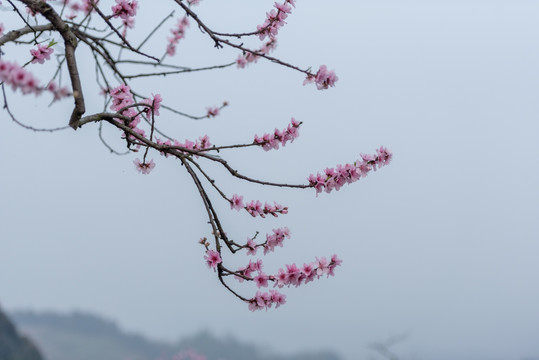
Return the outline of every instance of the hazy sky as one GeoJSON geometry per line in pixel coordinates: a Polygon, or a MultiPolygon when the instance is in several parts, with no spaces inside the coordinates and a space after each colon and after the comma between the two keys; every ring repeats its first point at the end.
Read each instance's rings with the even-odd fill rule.
{"type": "MultiPolygon", "coordinates": [[[[182,141],[207,133],[216,145],[251,141],[253,134],[286,127],[292,115],[303,123],[298,140],[281,150],[267,153],[259,149],[223,153],[239,171],[273,181],[304,182],[309,174],[340,163],[350,162],[384,144],[394,152],[394,163],[337,193],[316,195],[313,189],[298,191],[264,188],[229,179],[219,168],[211,171],[227,193],[242,193],[246,199],[274,200],[290,207],[289,214],[276,219],[252,220],[248,214],[232,212],[215,196],[229,235],[242,240],[259,229],[263,234],[275,227],[289,226],[293,238],[265,260],[268,274],[289,262],[301,263],[336,253],[344,260],[335,277],[285,290],[288,304],[277,310],[252,313],[224,289],[203,262],[203,249],[196,241],[210,232],[196,189],[178,162],[152,154],[157,166],[149,176],[138,175],[133,166],[134,155],[111,156],[97,138],[97,124],[53,134],[31,133],[12,123],[4,112],[0,112],[0,151],[3,155],[0,177],[0,300],[3,308],[69,311],[76,309],[99,313],[116,320],[126,329],[169,340],[206,328],[286,351],[311,348],[335,348],[350,360],[368,358],[367,343],[407,332],[410,337],[394,349],[405,359],[539,359],[539,141],[539,24],[539,2],[528,0],[378,1],[362,0],[335,2],[300,1],[281,32],[276,56],[302,67],[326,64],[340,76],[336,88],[322,92],[303,84],[303,75],[264,61],[243,70],[234,68],[140,83],[148,93],[161,93],[165,101],[187,112],[204,114],[205,108],[228,100],[231,104],[216,118],[195,123],[163,112],[158,125],[182,141]]],[[[225,3],[205,0],[197,9],[210,26],[223,31],[249,30],[261,22],[274,1],[229,0],[225,3]]],[[[236,52],[213,49],[211,42],[192,25],[174,61],[187,67],[225,63],[236,59],[236,52]]],[[[9,102],[20,120],[39,126],[51,127],[68,122],[70,101],[44,111],[43,101],[9,92],[9,102]]],[[[142,2],[138,24],[155,24],[168,13],[166,2],[142,2]]],[[[167,34],[165,28],[148,48],[161,55],[167,34]]],[[[100,112],[102,100],[87,90],[89,112],[100,112]]],[[[108,128],[104,135],[121,148],[117,130],[108,128]]],[[[245,255],[225,258],[240,266],[249,261],[245,255]]],[[[0,22],[8,23],[13,14],[3,5],[0,22]]],[[[237,286],[248,297],[255,293],[255,287],[237,286]]],[[[4,48],[5,58],[16,59],[12,48],[4,48]]],[[[93,68],[84,77],[93,82],[93,68]]]]}

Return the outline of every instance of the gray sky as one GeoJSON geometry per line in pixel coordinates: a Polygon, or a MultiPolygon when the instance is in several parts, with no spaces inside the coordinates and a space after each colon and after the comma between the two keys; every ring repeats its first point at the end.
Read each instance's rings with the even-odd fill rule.
{"type": "MultiPolygon", "coordinates": [[[[226,154],[235,167],[249,174],[275,181],[304,182],[309,173],[354,160],[384,144],[394,152],[394,163],[337,193],[315,196],[314,190],[294,191],[256,187],[229,179],[220,169],[212,172],[227,193],[242,193],[247,199],[274,200],[290,207],[290,213],[277,219],[254,220],[248,215],[229,211],[227,203],[218,203],[229,232],[239,239],[280,226],[289,226],[293,238],[264,261],[269,274],[290,261],[300,263],[336,253],[344,260],[335,277],[285,290],[288,304],[277,310],[253,313],[227,293],[204,263],[198,238],[210,235],[204,212],[192,183],[177,162],[153,154],[157,166],[149,177],[137,174],[132,163],[135,156],[111,156],[97,139],[97,125],[55,134],[37,134],[21,129],[0,112],[2,168],[0,178],[0,300],[3,307],[66,311],[77,309],[96,312],[117,320],[124,328],[169,340],[205,328],[288,351],[316,347],[337,348],[348,360],[368,358],[367,343],[407,332],[411,337],[394,349],[405,359],[510,359],[539,358],[539,236],[538,143],[539,50],[538,3],[534,1],[419,1],[347,1],[332,3],[300,0],[281,33],[276,56],[302,67],[326,64],[340,76],[336,88],[322,92],[303,84],[301,74],[263,61],[244,70],[235,69],[166,79],[140,84],[186,112],[205,113],[205,108],[228,100],[231,105],[217,118],[195,123],[163,113],[159,120],[162,128],[182,141],[207,133],[215,144],[249,142],[254,134],[285,127],[292,115],[303,123],[298,140],[272,153],[254,149],[226,154]]],[[[237,0],[215,5],[206,0],[197,9],[210,25],[221,30],[248,30],[261,22],[274,2],[237,0]]],[[[233,51],[213,49],[211,42],[192,25],[175,61],[192,66],[226,63],[237,56],[233,51]]],[[[35,125],[54,126],[67,122],[70,103],[44,110],[42,100],[10,93],[10,102],[19,119],[35,125]]],[[[157,12],[166,2],[158,3],[152,11],[142,11],[138,23],[157,22],[157,12]]],[[[89,111],[100,111],[100,98],[89,100],[89,111]]],[[[244,255],[226,259],[240,266],[249,260],[244,255]]],[[[116,145],[118,132],[109,128],[105,135],[116,145]]],[[[0,21],[8,22],[9,12],[1,11],[0,21]]],[[[164,49],[157,36],[151,48],[164,49]]],[[[248,296],[257,290],[238,286],[248,296]]]]}

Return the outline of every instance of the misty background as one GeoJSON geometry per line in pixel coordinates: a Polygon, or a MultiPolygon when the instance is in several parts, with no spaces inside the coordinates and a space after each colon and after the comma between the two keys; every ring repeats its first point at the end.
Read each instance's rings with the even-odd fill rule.
{"type": "MultiPolygon", "coordinates": [[[[253,219],[246,213],[230,212],[228,204],[214,197],[228,233],[238,239],[288,225],[293,237],[264,260],[266,273],[275,273],[283,264],[308,262],[335,253],[344,260],[335,277],[319,280],[302,287],[286,289],[287,303],[280,309],[253,313],[226,291],[206,266],[198,239],[210,233],[202,204],[190,179],[176,161],[151,154],[157,165],[149,176],[138,175],[132,162],[136,155],[112,156],[97,138],[97,125],[50,134],[28,132],[15,124],[0,111],[0,154],[0,305],[8,310],[90,311],[120,323],[122,327],[163,341],[173,341],[204,329],[288,352],[334,348],[347,360],[368,358],[372,353],[367,344],[404,333],[410,335],[394,349],[404,359],[539,359],[539,170],[536,165],[539,152],[539,47],[538,3],[530,0],[364,1],[299,1],[280,33],[276,57],[301,67],[326,65],[340,77],[335,88],[323,92],[302,84],[303,75],[263,60],[245,69],[236,68],[137,82],[147,93],[161,93],[164,102],[188,113],[206,114],[206,107],[230,102],[218,117],[201,121],[185,120],[162,110],[157,125],[181,141],[207,134],[216,145],[249,142],[253,135],[284,128],[292,116],[303,122],[298,139],[277,152],[252,149],[221,153],[238,171],[263,179],[302,184],[310,173],[352,161],[384,144],[395,153],[392,164],[335,193],[316,196],[313,188],[301,191],[261,187],[236,181],[217,168],[210,171],[227,194],[240,193],[247,199],[274,200],[289,207],[289,214],[275,219],[253,219]]],[[[244,31],[261,24],[273,1],[230,0],[225,3],[204,1],[195,9],[208,26],[219,31],[244,31]]],[[[47,109],[45,100],[8,92],[9,105],[20,121],[45,128],[65,125],[71,112],[69,100],[47,109]]],[[[235,61],[237,52],[214,49],[211,40],[192,25],[171,62],[196,67],[235,61]]],[[[134,39],[169,14],[167,2],[141,2],[134,39]]],[[[93,68],[85,74],[88,113],[102,111],[102,99],[93,88],[93,68]]],[[[147,49],[162,54],[172,20],[155,37],[147,49]]],[[[107,128],[104,135],[117,149],[123,149],[116,130],[107,128]]],[[[249,261],[247,255],[225,256],[225,260],[241,266],[249,261]]],[[[8,24],[12,15],[3,4],[0,21],[8,24]]],[[[256,287],[236,286],[243,295],[252,296],[256,287]]],[[[14,59],[19,50],[3,48],[5,59],[14,59]]]]}

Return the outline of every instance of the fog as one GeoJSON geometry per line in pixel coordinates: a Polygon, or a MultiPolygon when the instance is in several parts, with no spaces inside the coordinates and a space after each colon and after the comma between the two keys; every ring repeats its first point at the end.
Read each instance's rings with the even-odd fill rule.
{"type": "MultiPolygon", "coordinates": [[[[323,92],[303,84],[302,74],[262,60],[246,69],[231,68],[137,83],[185,112],[205,114],[205,107],[230,102],[218,117],[196,122],[162,112],[158,125],[180,141],[208,134],[214,144],[243,143],[264,132],[285,127],[292,116],[303,122],[298,139],[277,152],[252,149],[222,153],[240,171],[267,180],[302,183],[310,173],[353,160],[383,145],[394,151],[393,163],[336,193],[315,196],[315,190],[283,190],[244,184],[216,168],[211,171],[226,193],[242,193],[246,199],[274,200],[289,207],[289,214],[275,219],[253,220],[248,214],[231,212],[228,205],[214,197],[228,232],[240,239],[284,225],[290,227],[292,239],[264,260],[268,274],[289,262],[303,263],[335,253],[344,260],[335,277],[284,290],[288,301],[282,308],[254,313],[225,290],[203,261],[203,248],[196,242],[211,231],[194,185],[178,162],[152,154],[157,166],[149,176],[138,175],[132,162],[136,155],[114,156],[99,142],[96,124],[52,134],[31,132],[16,125],[1,110],[0,233],[0,303],[4,308],[67,311],[77,309],[99,313],[118,321],[124,328],[162,339],[173,339],[205,328],[284,351],[319,348],[337,349],[347,360],[368,358],[373,355],[367,344],[401,334],[409,336],[394,349],[404,359],[539,359],[539,170],[536,164],[539,154],[539,24],[539,3],[532,1],[459,0],[449,1],[346,1],[335,3],[299,0],[281,32],[275,56],[301,67],[326,65],[340,76],[335,88],[323,92]]],[[[196,9],[210,27],[224,31],[250,30],[262,22],[273,1],[230,0],[225,3],[205,1],[196,9]]],[[[38,126],[51,127],[66,124],[71,113],[69,100],[48,109],[44,100],[8,92],[8,102],[19,120],[38,126]]],[[[213,49],[212,42],[192,24],[173,61],[190,67],[234,62],[237,52],[213,49]]],[[[151,11],[142,4],[138,24],[155,24],[168,14],[166,2],[154,2],[151,11]]],[[[169,22],[148,48],[163,52],[169,22]]],[[[102,99],[87,91],[89,113],[102,110],[102,99]]],[[[120,150],[117,130],[108,128],[104,136],[120,150]]],[[[249,260],[243,254],[225,258],[240,266],[249,260]]],[[[236,286],[245,296],[253,296],[256,287],[236,286]]],[[[12,16],[4,3],[0,21],[8,23],[12,16]]],[[[93,68],[82,76],[93,83],[93,68]]],[[[133,36],[148,30],[139,28],[133,36]]]]}

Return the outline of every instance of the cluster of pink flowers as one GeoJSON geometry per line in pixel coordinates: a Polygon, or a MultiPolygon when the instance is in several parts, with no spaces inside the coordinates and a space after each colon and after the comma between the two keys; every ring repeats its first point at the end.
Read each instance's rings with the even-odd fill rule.
{"type": "Polygon", "coordinates": [[[119,17],[126,20],[135,16],[138,5],[138,2],[135,0],[115,0],[117,5],[112,6],[113,17],[119,17]]]}
{"type": "MultiPolygon", "coordinates": [[[[208,134],[200,137],[194,142],[187,139],[182,143],[176,140],[173,141],[169,140],[163,141],[157,137],[156,142],[159,145],[165,145],[173,147],[180,147],[192,150],[196,150],[201,151],[209,148],[212,146],[208,134]]],[[[168,158],[168,153],[161,152],[161,154],[168,158]]]]}
{"type": "Polygon", "coordinates": [[[266,151],[273,149],[279,149],[280,143],[284,147],[288,141],[293,142],[293,140],[299,136],[299,132],[298,130],[301,124],[301,123],[292,118],[290,123],[287,128],[280,131],[276,128],[273,134],[265,133],[262,137],[258,137],[258,135],[255,135],[254,140],[254,144],[260,145],[266,151]]]}
{"type": "Polygon", "coordinates": [[[290,232],[287,226],[282,228],[272,229],[273,234],[266,234],[266,242],[262,245],[264,249],[264,255],[270,252],[273,252],[276,246],[283,247],[283,242],[285,238],[290,239],[290,232]]]}
{"type": "MultiPolygon", "coordinates": [[[[241,282],[248,280],[254,281],[258,288],[268,287],[269,281],[274,282],[274,287],[281,287],[293,285],[297,287],[303,284],[306,284],[325,275],[330,276],[334,276],[334,271],[336,267],[341,265],[342,261],[336,255],[332,255],[329,260],[324,257],[320,258],[316,257],[316,261],[306,264],[299,268],[294,264],[285,264],[286,270],[281,267],[276,275],[269,275],[263,272],[263,263],[261,259],[257,259],[256,261],[250,260],[248,265],[244,267],[240,267],[235,273],[234,278],[241,282]]],[[[285,296],[274,290],[270,290],[269,293],[257,292],[255,297],[249,300],[249,309],[253,311],[265,308],[269,308],[276,303],[276,308],[285,303],[285,296]]],[[[287,227],[280,229],[274,229],[272,235],[267,235],[267,241],[263,244],[257,245],[253,239],[248,239],[247,247],[249,252],[254,255],[258,246],[265,246],[265,252],[270,251],[277,245],[282,246],[282,242],[285,237],[289,238],[289,232],[287,227]]],[[[212,262],[208,256],[207,260],[209,267],[215,267],[220,261],[220,257],[216,257],[212,262]]]]}
{"type": "Polygon", "coordinates": [[[33,93],[37,95],[41,93],[42,89],[38,86],[38,80],[29,72],[15,63],[13,62],[7,62],[0,59],[0,81],[5,83],[11,86],[14,91],[20,89],[23,94],[33,93]]]}
{"type": "Polygon", "coordinates": [[[59,87],[56,83],[51,81],[47,86],[46,89],[51,92],[54,96],[53,101],[56,101],[69,96],[71,95],[67,87],[59,87]]]}
{"type": "Polygon", "coordinates": [[[216,269],[218,264],[222,262],[220,255],[217,251],[213,250],[207,250],[205,255],[204,258],[205,259],[208,266],[209,267],[214,269],[215,270],[216,269]]]}
{"type": "Polygon", "coordinates": [[[314,82],[316,85],[318,90],[324,90],[335,86],[335,82],[339,79],[338,78],[333,70],[328,71],[326,65],[321,65],[316,75],[308,75],[305,80],[303,85],[314,82]]]}
{"type": "Polygon", "coordinates": [[[249,301],[248,307],[250,311],[253,311],[271,308],[274,303],[276,308],[286,303],[286,296],[280,293],[275,290],[271,290],[268,292],[263,292],[257,291],[255,297],[249,301]]]}
{"type": "MultiPolygon", "coordinates": [[[[280,269],[276,275],[268,275],[262,271],[263,266],[262,260],[250,261],[248,265],[239,269],[235,278],[242,282],[247,278],[254,281],[258,288],[264,287],[268,287],[268,281],[275,281],[275,286],[280,288],[292,285],[298,287],[324,275],[330,276],[334,276],[334,271],[337,266],[341,265],[342,261],[334,254],[329,261],[324,257],[318,258],[313,262],[308,264],[304,264],[302,268],[298,268],[295,264],[286,265],[286,270],[280,269]],[[257,275],[253,277],[253,272],[257,272],[257,275]]],[[[254,298],[249,300],[249,309],[252,311],[271,308],[274,303],[278,307],[286,302],[286,296],[274,290],[268,292],[257,292],[254,298]]]]}
{"type": "Polygon", "coordinates": [[[262,260],[259,259],[255,261],[250,260],[246,267],[241,267],[237,270],[237,274],[233,277],[242,283],[245,279],[253,280],[258,288],[264,287],[268,287],[268,281],[274,281],[274,287],[281,287],[293,285],[297,287],[303,284],[306,284],[325,275],[330,276],[334,276],[334,271],[336,267],[341,265],[342,261],[334,253],[329,260],[324,257],[320,258],[316,257],[316,261],[306,264],[299,268],[294,264],[285,264],[286,270],[281,267],[276,275],[268,275],[262,271],[263,265],[262,260]],[[257,272],[257,275],[253,277],[253,272],[257,272]]]}
{"type": "MultiPolygon", "coordinates": [[[[138,112],[135,107],[123,108],[130,106],[134,104],[134,99],[129,86],[123,84],[119,86],[110,90],[109,93],[112,98],[111,110],[118,112],[122,115],[132,119],[129,121],[125,121],[125,125],[129,126],[131,128],[136,132],[142,136],[146,136],[144,130],[137,128],[137,126],[141,120],[138,112]]],[[[129,140],[135,140],[133,136],[129,136],[129,140]]]]}
{"type": "Polygon", "coordinates": [[[54,101],[70,95],[69,90],[65,87],[59,88],[56,83],[50,82],[45,89],[41,88],[37,79],[29,72],[14,62],[8,62],[0,59],[0,81],[11,86],[14,91],[20,89],[23,94],[32,94],[39,95],[44,90],[50,91],[54,96],[54,101]]]}
{"type": "Polygon", "coordinates": [[[252,273],[258,270],[259,276],[262,271],[262,266],[263,268],[262,260],[259,259],[255,261],[249,260],[249,264],[247,266],[241,267],[238,269],[237,273],[244,276],[239,276],[235,275],[234,278],[240,282],[243,282],[246,278],[253,281],[253,277],[252,273]]]}
{"type": "Polygon", "coordinates": [[[288,214],[288,207],[285,207],[275,202],[274,201],[274,205],[271,205],[266,202],[263,207],[259,200],[253,200],[246,204],[243,203],[243,196],[234,194],[229,201],[231,205],[231,209],[234,209],[238,211],[245,209],[250,214],[254,217],[259,216],[263,218],[267,215],[271,215],[278,218],[278,214],[288,214]]]}
{"type": "Polygon", "coordinates": [[[291,12],[293,5],[295,8],[295,0],[285,0],[285,2],[281,4],[275,2],[274,7],[276,7],[266,14],[266,19],[263,24],[257,26],[258,34],[261,41],[268,37],[273,40],[277,35],[280,28],[286,24],[284,20],[286,19],[291,12]]]}
{"type": "Polygon", "coordinates": [[[123,28],[122,32],[122,36],[124,36],[125,37],[127,33],[127,29],[131,29],[134,28],[135,21],[134,18],[130,17],[131,18],[122,19],[123,28]]]}
{"type": "Polygon", "coordinates": [[[0,36],[3,36],[5,29],[4,25],[2,24],[4,23],[0,23],[0,36]]]}
{"type": "Polygon", "coordinates": [[[323,174],[317,173],[318,175],[310,174],[308,178],[310,185],[316,189],[317,195],[323,191],[329,193],[333,190],[339,190],[344,184],[348,184],[356,181],[363,177],[366,177],[370,171],[389,164],[392,158],[392,154],[389,150],[382,146],[377,151],[377,155],[371,155],[361,154],[362,160],[358,160],[352,164],[339,165],[335,168],[326,168],[323,174]]]}
{"type": "Polygon", "coordinates": [[[247,278],[253,281],[252,272],[257,272],[261,273],[262,272],[263,264],[261,259],[259,259],[255,261],[250,260],[248,265],[245,267],[240,267],[237,271],[237,273],[243,275],[243,277],[241,276],[234,276],[237,281],[242,282],[247,278]]]}
{"type": "Polygon", "coordinates": [[[275,9],[267,13],[265,22],[261,25],[257,26],[260,40],[264,40],[267,36],[269,39],[261,48],[253,52],[244,52],[244,54],[239,55],[236,61],[237,68],[245,68],[250,63],[256,63],[260,55],[267,55],[276,48],[277,44],[276,36],[280,28],[285,24],[284,20],[291,12],[291,6],[295,6],[295,0],[285,0],[285,2],[281,4],[275,3],[274,5],[275,9]]]}
{"type": "Polygon", "coordinates": [[[245,68],[248,63],[256,63],[259,57],[260,56],[255,54],[270,55],[268,54],[275,49],[277,45],[276,39],[271,39],[263,45],[260,49],[255,52],[256,54],[248,52],[242,55],[239,55],[236,60],[236,64],[238,68],[245,68]]]}
{"type": "Polygon", "coordinates": [[[136,168],[140,173],[145,174],[149,174],[153,168],[156,166],[152,158],[149,163],[141,162],[138,158],[134,160],[135,169],[136,168]]]}
{"type": "Polygon", "coordinates": [[[207,109],[207,117],[214,117],[218,115],[220,110],[219,107],[210,107],[208,108],[207,109]]]}
{"type": "Polygon", "coordinates": [[[144,111],[149,118],[153,115],[158,116],[160,115],[159,110],[161,106],[162,98],[159,93],[155,95],[153,94],[152,93],[153,99],[146,99],[141,102],[148,105],[149,106],[144,109],[144,111]]]}
{"type": "Polygon", "coordinates": [[[199,4],[201,0],[187,0],[187,3],[191,6],[197,5],[199,4]]]}
{"type": "Polygon", "coordinates": [[[70,4],[68,8],[72,11],[71,12],[67,17],[67,18],[72,20],[72,19],[76,18],[78,14],[76,13],[80,12],[83,12],[84,14],[88,14],[94,10],[92,4],[93,2],[96,6],[98,4],[99,0],[82,0],[82,2],[72,2],[72,0],[63,0],[63,3],[66,5],[70,4]]]}
{"type": "MultiPolygon", "coordinates": [[[[119,111],[124,108],[135,104],[133,96],[128,85],[123,84],[108,91],[109,94],[112,98],[112,102],[110,109],[114,111],[119,111]]],[[[159,110],[161,105],[162,99],[160,94],[153,95],[152,93],[153,99],[145,99],[140,103],[148,105],[144,107],[143,112],[150,116],[152,113],[155,115],[159,115],[159,110]]],[[[133,121],[128,125],[133,128],[140,122],[138,115],[138,111],[133,107],[121,111],[121,114],[127,117],[132,117],[133,121]]]]}
{"type": "Polygon", "coordinates": [[[283,247],[283,242],[285,238],[290,238],[290,232],[287,226],[282,228],[272,229],[272,234],[266,234],[266,241],[261,244],[256,244],[255,239],[248,238],[246,243],[245,248],[247,248],[247,255],[256,255],[257,249],[259,247],[264,247],[264,255],[270,252],[273,252],[276,246],[283,247]]]}
{"type": "Polygon", "coordinates": [[[176,27],[171,30],[173,36],[168,38],[168,43],[166,52],[169,56],[173,56],[176,51],[176,46],[179,42],[179,41],[185,37],[185,31],[189,26],[189,22],[187,18],[188,17],[184,17],[179,19],[176,27]]]}
{"type": "Polygon", "coordinates": [[[46,60],[50,60],[50,56],[54,51],[54,49],[46,45],[38,44],[36,49],[31,49],[30,52],[33,57],[31,63],[38,63],[43,64],[46,60]]]}
{"type": "MultiPolygon", "coordinates": [[[[112,102],[110,109],[117,112],[126,117],[131,119],[128,121],[124,121],[125,125],[129,126],[133,131],[142,136],[145,136],[145,131],[137,127],[141,120],[140,113],[135,106],[130,106],[135,104],[133,96],[128,85],[123,84],[108,91],[108,93],[112,98],[112,102]]],[[[160,95],[158,94],[153,95],[153,99],[144,99],[141,104],[146,104],[149,106],[144,106],[143,112],[150,116],[153,110],[154,115],[159,115],[159,110],[162,99],[160,95]]],[[[131,135],[126,135],[124,132],[123,137],[127,137],[129,141],[136,141],[135,137],[131,135]]],[[[141,146],[137,144],[137,149],[141,146]]]]}
{"type": "Polygon", "coordinates": [[[336,267],[341,265],[342,261],[334,253],[329,261],[325,257],[319,258],[317,257],[315,262],[304,264],[301,269],[294,264],[286,265],[286,270],[280,268],[277,274],[270,277],[272,279],[276,281],[275,286],[281,288],[285,286],[293,285],[297,287],[303,284],[306,284],[311,281],[324,275],[330,276],[334,276],[334,270],[336,267]]]}
{"type": "Polygon", "coordinates": [[[179,146],[192,149],[195,150],[204,150],[210,148],[212,145],[210,141],[209,136],[205,134],[205,135],[201,136],[197,139],[195,143],[192,142],[186,139],[184,144],[179,143],[179,146]]]}
{"type": "Polygon", "coordinates": [[[117,87],[109,90],[109,94],[112,98],[112,105],[109,107],[114,111],[118,111],[123,108],[130,105],[134,104],[133,96],[128,85],[122,84],[117,87]]]}
{"type": "Polygon", "coordinates": [[[262,208],[262,203],[258,200],[253,200],[246,204],[245,208],[249,214],[254,217],[259,216],[263,218],[268,214],[278,218],[278,213],[283,214],[288,214],[288,208],[281,205],[275,202],[274,201],[274,205],[271,205],[266,202],[262,208]]]}

